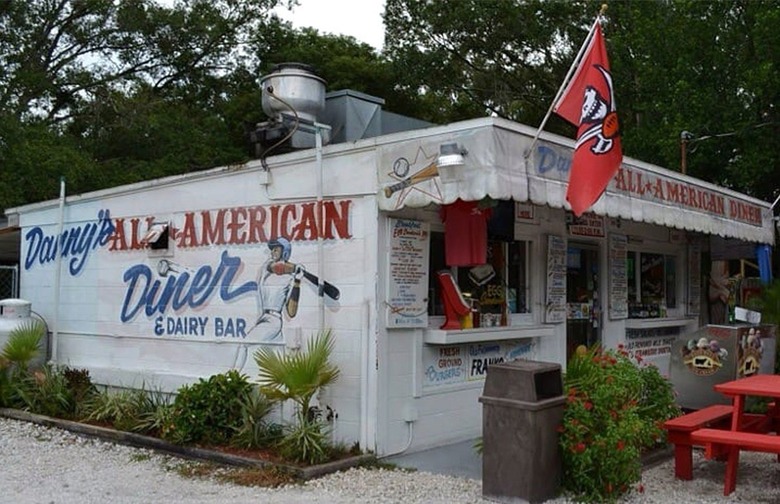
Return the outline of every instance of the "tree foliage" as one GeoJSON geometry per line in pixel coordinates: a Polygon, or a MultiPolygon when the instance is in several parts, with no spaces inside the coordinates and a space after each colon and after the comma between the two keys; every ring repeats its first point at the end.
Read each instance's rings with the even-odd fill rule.
{"type": "Polygon", "coordinates": [[[4,176],[0,180],[0,208],[57,197],[61,175],[66,179],[69,194],[244,161],[251,152],[246,142],[246,129],[263,119],[258,78],[278,61],[319,59],[331,83],[377,94],[391,83],[378,55],[368,46],[346,37],[322,36],[313,30],[296,31],[271,13],[274,6],[295,4],[293,0],[179,0],[169,7],[150,0],[14,0],[0,4],[0,163],[4,176]]]}
{"type": "MultiPolygon", "coordinates": [[[[688,174],[771,201],[779,185],[778,155],[780,150],[772,141],[779,124],[775,104],[780,87],[778,39],[771,34],[780,17],[776,2],[765,0],[721,0],[703,3],[695,0],[609,1],[605,31],[616,90],[618,110],[623,126],[625,154],[676,170],[681,166],[680,136],[684,130],[693,134],[687,153],[688,174]]],[[[401,70],[398,84],[411,92],[421,88],[427,98],[437,104],[436,113],[450,120],[491,113],[532,125],[540,124],[601,5],[602,1],[496,0],[462,0],[458,2],[429,2],[425,0],[388,0],[385,14],[387,54],[401,70]]],[[[575,130],[553,116],[546,129],[572,136],[575,130]]]]}
{"type": "MultiPolygon", "coordinates": [[[[460,0],[451,3],[422,0],[386,0],[386,46],[381,53],[351,37],[322,34],[311,28],[296,30],[273,14],[275,6],[295,4],[295,0],[177,0],[173,3],[150,0],[6,0],[0,8],[0,208],[57,197],[59,176],[65,176],[70,194],[247,160],[252,151],[246,143],[246,130],[264,119],[260,104],[259,78],[277,63],[294,60],[313,65],[333,90],[348,88],[384,98],[387,110],[439,123],[495,114],[533,126],[540,124],[603,2],[594,0],[460,0]]],[[[680,133],[690,132],[686,169],[691,175],[771,201],[780,185],[777,102],[780,85],[780,39],[773,34],[780,23],[780,11],[773,0],[616,0],[609,3],[604,30],[613,71],[626,155],[677,170],[681,164],[680,133]]],[[[553,115],[545,129],[573,137],[574,128],[553,115]]]]}

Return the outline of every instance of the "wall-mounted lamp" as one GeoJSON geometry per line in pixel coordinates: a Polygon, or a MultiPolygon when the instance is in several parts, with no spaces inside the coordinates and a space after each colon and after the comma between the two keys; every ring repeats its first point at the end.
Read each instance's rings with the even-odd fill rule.
{"type": "Polygon", "coordinates": [[[405,179],[384,188],[385,197],[390,198],[395,192],[440,175],[442,182],[451,182],[456,181],[462,178],[462,169],[464,166],[464,156],[468,152],[460,147],[455,143],[440,144],[440,153],[436,160],[405,179]]]}
{"type": "Polygon", "coordinates": [[[439,174],[441,178],[442,182],[452,182],[461,179],[463,174],[463,168],[465,164],[464,159],[464,155],[468,153],[456,143],[448,143],[440,145],[440,154],[437,159],[437,165],[439,174]]]}

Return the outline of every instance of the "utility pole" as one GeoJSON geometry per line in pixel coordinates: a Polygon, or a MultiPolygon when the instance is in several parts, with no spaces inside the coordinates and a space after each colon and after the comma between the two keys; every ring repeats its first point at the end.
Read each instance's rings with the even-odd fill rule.
{"type": "Polygon", "coordinates": [[[693,134],[687,131],[682,131],[680,135],[681,159],[681,173],[686,175],[687,171],[687,146],[689,142],[693,137],[693,134]]]}

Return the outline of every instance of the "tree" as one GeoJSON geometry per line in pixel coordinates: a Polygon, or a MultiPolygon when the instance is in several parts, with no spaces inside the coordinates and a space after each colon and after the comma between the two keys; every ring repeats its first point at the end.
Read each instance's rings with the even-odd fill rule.
{"type": "Polygon", "coordinates": [[[0,102],[6,111],[20,117],[35,116],[49,123],[68,120],[76,113],[81,102],[96,98],[92,93],[106,89],[126,91],[141,82],[156,88],[196,88],[206,83],[205,77],[225,72],[235,65],[238,52],[248,33],[269,20],[270,12],[281,0],[180,0],[170,9],[150,0],[9,0],[0,11],[0,66],[4,69],[0,77],[0,102]]]}
{"type": "MultiPolygon", "coordinates": [[[[780,87],[778,39],[772,35],[780,17],[775,1],[723,0],[708,2],[689,0],[643,1],[623,0],[609,3],[605,31],[615,86],[625,154],[672,169],[680,167],[680,135],[684,130],[695,133],[688,157],[688,174],[768,200],[773,200],[780,181],[780,146],[773,142],[778,126],[776,104],[780,87]]],[[[536,0],[462,0],[458,2],[429,2],[425,0],[388,0],[384,17],[387,28],[386,55],[398,70],[398,86],[410,95],[419,94],[424,102],[434,103],[433,112],[447,121],[489,114],[508,118],[534,126],[540,123],[603,2],[587,0],[568,2],[536,0]]],[[[553,116],[547,129],[573,137],[574,129],[553,116]]]]}
{"type": "Polygon", "coordinates": [[[586,1],[561,2],[486,0],[464,0],[457,2],[429,2],[425,0],[388,0],[384,17],[386,25],[386,54],[397,67],[398,85],[408,93],[422,94],[424,100],[435,103],[434,112],[448,121],[469,118],[491,114],[531,124],[538,123],[543,116],[590,24],[584,20],[586,1]]]}
{"type": "Polygon", "coordinates": [[[245,148],[243,121],[256,122],[262,117],[257,86],[241,50],[259,26],[279,22],[269,12],[281,0],[184,0],[167,9],[152,1],[74,0],[12,1],[0,5],[0,153],[4,190],[0,202],[6,207],[57,196],[59,176],[66,176],[69,194],[246,160],[249,150],[245,148]],[[235,102],[247,100],[247,94],[256,100],[256,112],[235,102]]]}
{"type": "Polygon", "coordinates": [[[780,149],[771,141],[779,124],[774,104],[777,100],[779,83],[777,44],[770,32],[779,20],[776,4],[772,2],[735,0],[712,2],[679,1],[671,2],[619,2],[610,7],[609,39],[626,152],[633,156],[674,169],[680,167],[680,135],[684,130],[692,133],[687,160],[689,174],[767,200],[773,200],[778,185],[777,162],[780,149]]]}

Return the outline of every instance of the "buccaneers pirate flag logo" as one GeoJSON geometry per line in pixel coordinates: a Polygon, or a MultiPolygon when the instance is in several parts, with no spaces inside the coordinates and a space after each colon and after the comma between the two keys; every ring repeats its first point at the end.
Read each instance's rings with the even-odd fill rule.
{"type": "Polygon", "coordinates": [[[621,147],[612,80],[604,41],[599,22],[596,22],[590,39],[578,68],[553,108],[554,112],[569,122],[578,127],[577,137],[567,190],[566,198],[569,202],[575,215],[579,216],[592,206],[599,198],[619,168],[623,156],[621,147]]]}

